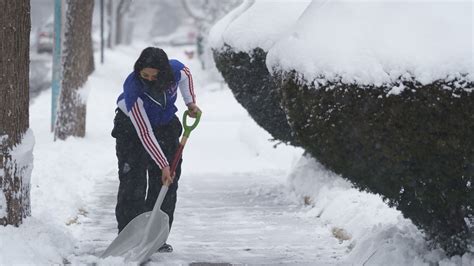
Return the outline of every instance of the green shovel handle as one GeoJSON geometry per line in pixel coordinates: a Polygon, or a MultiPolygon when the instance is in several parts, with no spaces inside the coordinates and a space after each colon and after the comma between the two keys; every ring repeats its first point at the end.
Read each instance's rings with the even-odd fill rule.
{"type": "Polygon", "coordinates": [[[184,132],[183,136],[187,137],[188,138],[192,130],[194,130],[197,126],[200,120],[200,119],[202,112],[198,112],[194,122],[192,125],[188,125],[187,122],[187,117],[189,116],[189,112],[190,111],[186,110],[183,115],[183,124],[184,132]]]}

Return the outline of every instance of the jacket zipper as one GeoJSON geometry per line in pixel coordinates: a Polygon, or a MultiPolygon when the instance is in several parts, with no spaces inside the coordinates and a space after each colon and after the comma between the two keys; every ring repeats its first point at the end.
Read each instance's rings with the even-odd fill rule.
{"type": "Polygon", "coordinates": [[[147,93],[145,92],[144,94],[148,96],[154,103],[158,104],[161,108],[165,109],[165,108],[167,104],[167,99],[166,94],[167,93],[163,92],[164,100],[164,106],[159,102],[152,97],[147,93]]]}

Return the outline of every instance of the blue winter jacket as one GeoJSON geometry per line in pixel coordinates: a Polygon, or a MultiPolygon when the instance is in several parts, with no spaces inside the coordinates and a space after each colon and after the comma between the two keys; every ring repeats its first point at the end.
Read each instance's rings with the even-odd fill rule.
{"type": "Polygon", "coordinates": [[[164,125],[170,122],[178,109],[175,105],[177,97],[177,92],[179,87],[186,105],[195,101],[195,97],[192,77],[189,69],[177,60],[169,60],[174,74],[175,82],[158,97],[152,97],[149,89],[139,80],[139,73],[133,72],[126,79],[123,86],[123,92],[118,96],[117,105],[122,111],[129,116],[144,147],[161,169],[169,165],[153,132],[153,128],[160,125],[164,125]]]}
{"type": "Polygon", "coordinates": [[[170,64],[172,68],[175,79],[175,81],[170,88],[165,91],[163,96],[163,100],[160,102],[152,98],[149,89],[145,87],[139,79],[139,74],[135,72],[131,72],[125,81],[123,86],[124,90],[118,98],[117,103],[120,107],[119,101],[125,100],[126,109],[129,113],[137,100],[137,98],[141,98],[146,112],[150,121],[153,126],[162,125],[169,123],[178,109],[175,105],[177,97],[178,83],[181,79],[181,72],[185,67],[182,63],[177,60],[170,60],[170,64]]]}

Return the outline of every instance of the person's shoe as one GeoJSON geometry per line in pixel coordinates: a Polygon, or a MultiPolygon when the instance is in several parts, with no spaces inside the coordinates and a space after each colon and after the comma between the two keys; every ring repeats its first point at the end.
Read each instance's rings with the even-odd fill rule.
{"type": "Polygon", "coordinates": [[[162,245],[158,250],[159,253],[169,253],[173,252],[173,247],[170,245],[166,243],[162,245]]]}

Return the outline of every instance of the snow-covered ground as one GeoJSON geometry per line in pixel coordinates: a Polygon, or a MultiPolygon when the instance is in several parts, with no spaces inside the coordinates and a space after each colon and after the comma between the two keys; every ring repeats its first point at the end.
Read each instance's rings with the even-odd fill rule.
{"type": "MultiPolygon", "coordinates": [[[[242,107],[238,104],[225,84],[210,82],[207,73],[200,70],[198,61],[185,58],[184,50],[192,47],[166,48],[171,58],[181,59],[193,72],[198,103],[203,111],[201,123],[191,136],[184,152],[184,160],[174,224],[168,241],[176,250],[170,254],[154,254],[149,264],[185,264],[197,262],[242,264],[373,265],[426,265],[437,262],[441,265],[474,265],[473,253],[448,260],[440,250],[429,251],[421,233],[396,210],[388,208],[378,196],[359,192],[338,176],[326,170],[311,158],[302,157],[303,150],[270,142],[270,135],[257,126],[242,107]]],[[[54,142],[50,130],[50,91],[43,92],[30,107],[31,127],[35,135],[34,166],[31,181],[32,214],[20,228],[0,227],[0,265],[14,265],[19,264],[44,265],[71,263],[75,265],[93,263],[115,265],[124,263],[119,257],[99,261],[97,257],[117,234],[114,211],[118,182],[114,139],[110,136],[117,94],[121,91],[122,83],[145,44],[136,44],[131,47],[118,47],[113,51],[107,51],[105,65],[98,64],[87,84],[89,90],[86,137],[54,142]]],[[[184,110],[181,101],[179,114],[184,110]]]]}

